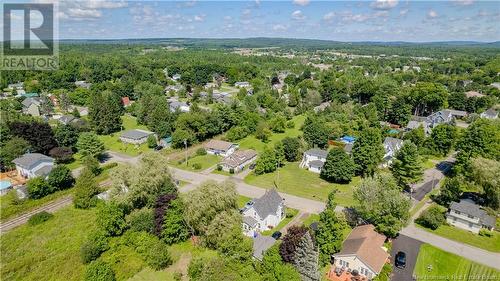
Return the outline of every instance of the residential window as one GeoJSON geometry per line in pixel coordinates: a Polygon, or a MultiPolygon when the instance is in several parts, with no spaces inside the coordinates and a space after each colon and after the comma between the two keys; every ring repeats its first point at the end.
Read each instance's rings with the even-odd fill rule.
{"type": "Polygon", "coordinates": [[[469,223],[469,227],[472,228],[473,227],[473,223],[469,223]]]}
{"type": "Polygon", "coordinates": [[[469,218],[473,219],[475,217],[471,215],[468,215],[468,219],[469,218]]]}

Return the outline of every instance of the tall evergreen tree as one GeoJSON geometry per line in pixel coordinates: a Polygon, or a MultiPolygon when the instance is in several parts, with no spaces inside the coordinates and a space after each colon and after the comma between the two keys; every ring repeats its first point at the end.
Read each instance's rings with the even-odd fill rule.
{"type": "Polygon", "coordinates": [[[113,93],[109,91],[103,91],[105,92],[94,94],[90,102],[89,109],[89,115],[90,123],[94,130],[99,134],[109,134],[120,130],[122,123],[121,117],[123,109],[121,104],[120,97],[113,93]]]}
{"type": "Polygon", "coordinates": [[[422,179],[423,173],[423,168],[421,164],[421,160],[418,151],[417,146],[410,141],[404,141],[404,142],[401,148],[396,154],[391,167],[391,170],[398,183],[404,187],[408,187],[410,183],[415,183],[422,179]]]}
{"type": "Polygon", "coordinates": [[[319,249],[320,259],[322,265],[327,265],[331,259],[331,255],[335,253],[340,251],[344,237],[343,236],[344,231],[347,227],[346,221],[335,213],[334,209],[327,208],[320,214],[320,218],[318,228],[315,233],[316,240],[319,249]]]}
{"type": "Polygon", "coordinates": [[[296,249],[295,256],[293,263],[295,267],[301,276],[301,281],[318,281],[321,279],[320,274],[318,268],[318,252],[313,239],[310,232],[306,232],[302,237],[302,238],[296,249]]]}
{"type": "Polygon", "coordinates": [[[454,145],[457,134],[456,129],[453,125],[447,124],[441,124],[433,128],[429,140],[429,148],[435,153],[442,156],[446,156],[450,151],[454,145]]]}
{"type": "Polygon", "coordinates": [[[384,149],[382,145],[380,130],[373,128],[369,128],[364,130],[354,144],[352,149],[353,159],[356,165],[357,173],[364,176],[369,175],[373,175],[384,154],[384,149]]]}
{"type": "Polygon", "coordinates": [[[97,198],[95,196],[100,192],[99,187],[95,181],[93,173],[88,169],[84,168],[79,177],[77,178],[75,186],[75,193],[73,203],[76,208],[86,209],[95,206],[97,202],[97,198]]]}
{"type": "Polygon", "coordinates": [[[340,148],[336,148],[329,151],[326,161],[321,171],[321,177],[326,180],[331,182],[342,183],[346,183],[350,182],[355,172],[355,166],[354,162],[350,156],[340,148]]]}

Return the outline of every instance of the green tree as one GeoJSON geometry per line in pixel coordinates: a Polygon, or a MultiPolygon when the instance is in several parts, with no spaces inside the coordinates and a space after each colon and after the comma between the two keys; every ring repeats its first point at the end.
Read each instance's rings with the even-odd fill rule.
{"type": "Polygon", "coordinates": [[[100,164],[98,159],[90,155],[86,155],[88,156],[84,156],[81,160],[84,167],[85,168],[89,170],[96,176],[100,174],[101,170],[100,164]]]}
{"type": "Polygon", "coordinates": [[[85,270],[84,281],[115,281],[115,275],[110,265],[100,260],[96,260],[89,264],[85,270]]]}
{"type": "Polygon", "coordinates": [[[284,146],[282,142],[276,142],[274,146],[274,152],[276,164],[280,167],[284,165],[286,161],[285,152],[284,146]]]}
{"type": "Polygon", "coordinates": [[[375,225],[378,231],[382,232],[389,237],[395,237],[399,231],[407,222],[409,218],[409,211],[411,204],[407,196],[401,193],[393,177],[389,174],[376,175],[372,178],[366,178],[361,182],[360,186],[355,189],[354,193],[354,197],[359,203],[355,208],[358,214],[365,220],[375,225]]]}
{"type": "Polygon", "coordinates": [[[408,187],[411,183],[415,183],[421,180],[423,175],[423,169],[418,151],[417,146],[410,141],[404,141],[402,146],[395,156],[393,162],[391,166],[391,170],[393,175],[400,184],[404,187],[408,187]]]}
{"type": "Polygon", "coordinates": [[[319,250],[319,257],[320,261],[323,266],[329,264],[331,261],[331,255],[340,251],[341,249],[344,238],[343,234],[345,229],[348,227],[346,221],[342,218],[337,215],[334,208],[328,208],[320,213],[320,218],[318,228],[315,233],[316,242],[318,246],[319,250]]]}
{"type": "Polygon", "coordinates": [[[408,140],[415,144],[418,148],[424,147],[423,146],[424,144],[426,139],[425,132],[422,126],[418,126],[420,127],[414,129],[409,132],[406,133],[403,137],[404,140],[408,140]]]}
{"type": "Polygon", "coordinates": [[[283,262],[279,253],[279,245],[275,244],[265,252],[263,256],[260,268],[260,272],[263,277],[263,280],[268,281],[300,281],[300,275],[292,265],[283,262]]]}
{"type": "Polygon", "coordinates": [[[265,122],[260,122],[257,127],[255,133],[255,137],[265,143],[268,142],[270,137],[271,137],[272,133],[265,122]]]}
{"type": "Polygon", "coordinates": [[[285,137],[282,141],[284,148],[285,159],[289,162],[294,162],[300,159],[301,155],[300,154],[301,144],[299,139],[297,138],[285,137]]]}
{"type": "Polygon", "coordinates": [[[450,151],[454,145],[457,134],[456,129],[454,126],[447,124],[441,124],[432,129],[431,134],[429,138],[429,142],[428,144],[430,149],[435,153],[442,156],[446,156],[450,151]]]}
{"type": "Polygon", "coordinates": [[[0,161],[3,167],[12,168],[16,166],[11,161],[21,156],[29,150],[31,146],[30,146],[29,142],[19,137],[14,136],[12,139],[8,140],[5,144],[0,150],[0,161]]]}
{"type": "Polygon", "coordinates": [[[259,156],[259,157],[256,162],[255,170],[254,171],[257,175],[265,173],[270,173],[276,170],[277,166],[276,157],[274,151],[269,149],[270,148],[266,148],[259,156]]]}
{"type": "Polygon", "coordinates": [[[152,135],[148,136],[147,140],[147,144],[149,148],[153,148],[157,146],[157,141],[156,136],[152,135]]]}
{"type": "Polygon", "coordinates": [[[103,205],[99,207],[97,212],[96,219],[98,227],[103,231],[109,236],[118,236],[122,234],[126,226],[126,222],[124,216],[124,209],[117,204],[113,202],[108,203],[103,205]]]}
{"type": "Polygon", "coordinates": [[[281,114],[277,114],[276,116],[269,121],[270,127],[273,132],[277,133],[281,133],[285,132],[286,122],[286,117],[281,114]]]}
{"type": "Polygon", "coordinates": [[[355,172],[355,166],[354,162],[350,156],[346,152],[339,148],[335,148],[330,150],[326,159],[326,161],[321,171],[320,176],[324,179],[331,182],[340,183],[346,183],[350,182],[355,172]]]}
{"type": "Polygon", "coordinates": [[[411,116],[411,112],[412,108],[410,103],[409,105],[402,97],[397,99],[396,100],[392,105],[391,109],[389,112],[389,121],[395,124],[401,125],[402,126],[406,126],[411,116]]]}
{"type": "Polygon", "coordinates": [[[96,93],[91,96],[89,107],[89,112],[88,116],[89,118],[90,124],[95,131],[99,134],[109,134],[120,130],[122,123],[121,115],[123,110],[120,98],[119,96],[109,91],[105,91],[100,93],[96,93]]]}
{"type": "Polygon", "coordinates": [[[369,128],[363,131],[362,131],[360,136],[355,142],[352,149],[352,154],[354,162],[356,166],[357,173],[365,176],[369,175],[373,175],[384,154],[384,150],[381,139],[380,130],[373,128],[369,128]]]}
{"type": "Polygon", "coordinates": [[[75,181],[72,175],[71,171],[67,166],[63,165],[56,165],[58,166],[54,167],[48,175],[47,179],[47,183],[50,185],[52,190],[55,191],[66,189],[72,187],[75,181]]]}
{"type": "Polygon", "coordinates": [[[97,202],[97,198],[95,197],[100,191],[99,187],[96,182],[93,174],[88,168],[84,168],[80,174],[76,181],[75,188],[75,193],[73,201],[75,208],[86,209],[95,206],[97,202]]]}
{"type": "Polygon", "coordinates": [[[172,137],[172,147],[175,148],[184,148],[185,146],[185,140],[187,145],[188,146],[192,145],[195,140],[194,135],[193,133],[187,130],[181,129],[177,129],[173,132],[172,137]]]}
{"type": "Polygon", "coordinates": [[[435,230],[440,226],[446,223],[446,219],[444,214],[441,210],[439,206],[432,206],[427,209],[423,211],[420,215],[415,221],[417,223],[425,227],[430,229],[435,230]]]}
{"type": "Polygon", "coordinates": [[[183,203],[181,199],[175,199],[170,202],[168,207],[164,215],[164,220],[163,227],[161,235],[162,240],[169,245],[172,244],[184,241],[189,237],[188,229],[184,221],[184,210],[183,203]]]}
{"type": "Polygon", "coordinates": [[[458,201],[463,190],[463,182],[466,180],[461,177],[454,177],[452,178],[446,178],[443,185],[440,189],[438,195],[433,196],[433,201],[434,200],[441,205],[448,207],[452,201],[458,201]]]}
{"type": "Polygon", "coordinates": [[[471,163],[472,173],[472,178],[475,183],[481,186],[486,200],[486,204],[492,208],[497,210],[500,209],[500,162],[494,160],[482,158],[474,158],[471,163]]]}
{"type": "Polygon", "coordinates": [[[97,135],[91,132],[83,132],[79,137],[76,146],[80,154],[85,157],[86,156],[97,157],[101,155],[104,151],[105,150],[104,145],[104,143],[99,139],[97,135]]]}
{"type": "Polygon", "coordinates": [[[43,178],[39,177],[36,177],[31,179],[27,182],[27,189],[29,197],[29,198],[34,199],[38,199],[44,197],[49,194],[53,192],[51,187],[43,178]]]}
{"type": "Polygon", "coordinates": [[[69,125],[59,125],[55,130],[55,136],[56,140],[61,147],[70,147],[74,149],[78,140],[78,132],[73,126],[69,125]]]}
{"type": "Polygon", "coordinates": [[[330,130],[324,121],[317,117],[308,116],[305,121],[303,126],[304,140],[308,143],[310,147],[314,147],[325,148],[328,144],[328,138],[330,130]]]}
{"type": "Polygon", "coordinates": [[[311,236],[310,232],[306,232],[303,236],[301,240],[296,249],[295,256],[293,263],[295,267],[301,276],[301,280],[306,281],[320,281],[321,277],[318,266],[318,259],[319,255],[312,236],[311,236]]]}

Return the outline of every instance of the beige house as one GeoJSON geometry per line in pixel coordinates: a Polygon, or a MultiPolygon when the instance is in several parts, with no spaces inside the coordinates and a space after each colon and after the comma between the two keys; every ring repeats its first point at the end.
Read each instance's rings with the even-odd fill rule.
{"type": "Polygon", "coordinates": [[[221,165],[223,170],[228,172],[232,170],[236,173],[244,169],[244,167],[255,161],[257,157],[257,155],[256,151],[250,149],[248,150],[237,150],[233,153],[223,159],[223,161],[219,164],[221,165]]]}
{"type": "Polygon", "coordinates": [[[350,269],[352,271],[356,270],[359,274],[368,278],[371,279],[380,273],[389,256],[385,248],[383,247],[386,237],[376,232],[373,225],[367,225],[359,226],[353,229],[347,238],[343,243],[342,250],[338,253],[333,255],[335,267],[340,268],[341,271],[350,269]]]}
{"type": "Polygon", "coordinates": [[[459,202],[453,202],[451,203],[449,212],[446,215],[447,221],[450,225],[470,231],[474,233],[478,233],[483,228],[490,230],[494,229],[495,223],[495,218],[489,215],[476,204],[472,201],[468,200],[462,200],[459,202]]]}
{"type": "Polygon", "coordinates": [[[219,155],[225,157],[230,155],[235,151],[238,146],[237,144],[219,140],[211,140],[205,144],[205,148],[208,154],[219,155]]]}

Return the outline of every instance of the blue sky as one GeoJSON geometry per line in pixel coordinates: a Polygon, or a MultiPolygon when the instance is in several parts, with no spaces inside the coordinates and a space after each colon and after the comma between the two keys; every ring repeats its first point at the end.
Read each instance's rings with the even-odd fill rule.
{"type": "MultiPolygon", "coordinates": [[[[59,38],[64,39],[165,38],[170,37],[224,38],[272,37],[305,38],[345,41],[410,41],[414,42],[459,40],[492,41],[500,41],[500,1],[490,1],[459,0],[453,1],[406,1],[390,0],[368,1],[323,1],[305,0],[283,1],[140,1],[60,1],[59,6],[59,38]]],[[[53,0],[36,0],[36,2],[45,2],[53,0]]]]}

